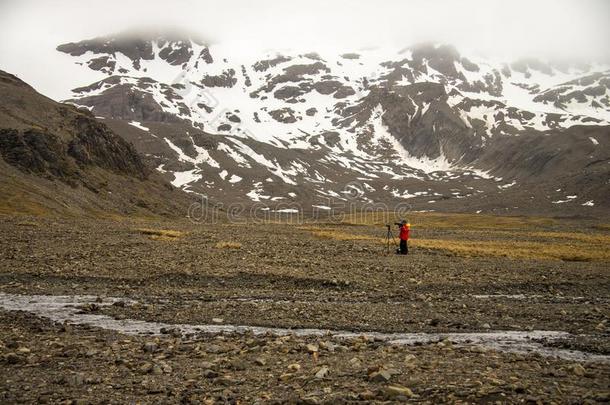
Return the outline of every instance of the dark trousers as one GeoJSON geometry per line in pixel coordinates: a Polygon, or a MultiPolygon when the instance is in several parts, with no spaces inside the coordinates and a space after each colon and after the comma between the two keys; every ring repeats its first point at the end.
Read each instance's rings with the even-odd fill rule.
{"type": "Polygon", "coordinates": [[[408,254],[408,247],[407,240],[402,240],[401,238],[400,243],[400,254],[408,254]]]}

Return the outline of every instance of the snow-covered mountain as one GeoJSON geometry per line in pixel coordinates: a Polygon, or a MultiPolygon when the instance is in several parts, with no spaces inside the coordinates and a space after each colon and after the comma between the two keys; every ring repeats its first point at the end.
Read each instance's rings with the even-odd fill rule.
{"type": "Polygon", "coordinates": [[[86,83],[69,77],[72,96],[66,101],[87,108],[132,142],[176,187],[203,194],[216,201],[272,204],[297,203],[304,207],[324,207],[343,201],[411,203],[418,210],[433,210],[437,207],[475,211],[509,206],[524,210],[534,204],[551,208],[563,204],[587,208],[604,203],[603,195],[608,191],[608,173],[610,113],[610,66],[592,64],[548,63],[532,60],[503,63],[464,56],[450,45],[427,44],[401,49],[373,49],[333,55],[291,52],[271,53],[250,59],[220,45],[210,45],[189,37],[119,35],[60,45],[56,50],[72,57],[65,63],[77,63],[88,72],[86,83]],[[98,80],[90,82],[92,71],[98,80]]]}

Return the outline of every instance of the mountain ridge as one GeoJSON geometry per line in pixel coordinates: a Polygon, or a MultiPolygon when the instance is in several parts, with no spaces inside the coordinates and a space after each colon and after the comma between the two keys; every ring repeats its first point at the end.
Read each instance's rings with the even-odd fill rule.
{"type": "MultiPolygon", "coordinates": [[[[129,138],[145,141],[148,146],[135,145],[141,152],[156,144],[154,153],[148,153],[147,159],[165,178],[183,189],[223,201],[250,203],[280,201],[314,205],[316,197],[344,200],[353,182],[358,182],[360,202],[380,201],[393,204],[406,201],[426,210],[433,204],[440,209],[456,209],[468,201],[466,210],[491,209],[481,206],[482,194],[504,193],[524,187],[523,193],[544,200],[544,210],[553,211],[567,195],[555,196],[557,188],[580,197],[570,203],[575,210],[601,203],[597,188],[608,189],[601,177],[596,186],[581,187],[580,180],[573,179],[559,187],[552,181],[565,177],[561,172],[562,155],[571,155],[570,167],[583,172],[593,160],[607,162],[607,144],[610,113],[610,71],[607,65],[547,64],[533,59],[497,64],[460,54],[453,46],[424,44],[395,53],[377,50],[343,53],[331,57],[315,53],[287,54],[269,53],[247,63],[233,63],[220,47],[187,40],[167,40],[155,38],[146,41],[146,59],[136,52],[96,47],[85,41],[70,44],[80,50],[74,60],[88,70],[99,70],[102,79],[93,83],[77,83],[69,102],[91,110],[94,115],[125,128],[124,122],[134,128],[129,138]],[[548,182],[543,197],[535,184],[524,185],[541,174],[548,182]],[[544,146],[545,152],[534,147],[521,151],[519,141],[510,138],[528,139],[523,144],[544,146]],[[568,140],[577,138],[578,150],[570,152],[568,140]],[[520,162],[511,161],[509,154],[521,156],[520,162]],[[189,56],[169,60],[168,55],[189,56]],[[102,67],[98,62],[100,57],[107,58],[102,67]],[[555,137],[555,142],[544,141],[547,136],[555,137]],[[540,167],[535,161],[548,162],[540,167]]],[[[73,53],[60,44],[58,50],[73,53]]]]}

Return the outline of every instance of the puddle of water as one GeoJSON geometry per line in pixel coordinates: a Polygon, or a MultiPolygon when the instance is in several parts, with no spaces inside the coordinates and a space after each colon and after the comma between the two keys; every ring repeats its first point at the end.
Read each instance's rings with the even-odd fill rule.
{"type": "Polygon", "coordinates": [[[84,324],[131,335],[160,335],[162,329],[178,330],[183,334],[193,334],[252,333],[258,335],[268,334],[278,336],[286,335],[307,336],[325,336],[348,339],[365,336],[398,345],[410,345],[448,340],[458,345],[475,345],[487,347],[495,350],[527,354],[536,353],[546,356],[578,361],[593,361],[610,363],[610,356],[592,354],[578,351],[546,347],[537,341],[543,339],[549,341],[573,337],[570,333],[559,331],[494,331],[479,333],[394,333],[368,332],[364,333],[310,328],[295,329],[236,325],[205,325],[173,324],[127,319],[118,320],[106,315],[83,312],[81,305],[95,303],[100,306],[109,306],[118,301],[133,302],[127,299],[105,297],[100,303],[97,296],[79,296],[19,295],[0,293],[0,308],[10,311],[24,311],[61,323],[84,324]]]}
{"type": "Polygon", "coordinates": [[[515,294],[511,295],[505,294],[490,294],[488,295],[472,295],[473,298],[478,299],[487,299],[500,298],[504,298],[522,300],[528,298],[533,298],[540,297],[535,295],[529,296],[527,296],[523,294],[515,294]]]}
{"type": "Polygon", "coordinates": [[[267,298],[243,298],[223,298],[215,300],[216,302],[237,303],[260,304],[265,304],[265,303],[277,305],[300,304],[304,304],[308,305],[313,303],[326,305],[327,304],[338,304],[353,305],[370,304],[397,305],[406,305],[408,302],[400,301],[394,301],[390,300],[384,301],[383,300],[377,301],[353,300],[316,300],[318,299],[306,300],[298,299],[294,300],[267,298]]]}

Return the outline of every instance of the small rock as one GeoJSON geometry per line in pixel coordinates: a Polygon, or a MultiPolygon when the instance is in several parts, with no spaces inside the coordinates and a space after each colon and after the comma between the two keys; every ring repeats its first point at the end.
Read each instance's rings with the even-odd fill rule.
{"type": "Polygon", "coordinates": [[[544,402],[542,398],[533,395],[529,395],[525,397],[525,403],[531,405],[544,405],[545,402],[544,402]]]}
{"type": "Polygon", "coordinates": [[[317,353],[319,351],[319,347],[317,345],[313,344],[307,344],[306,348],[309,353],[317,353]]]}
{"type": "MultiPolygon", "coordinates": [[[[250,365],[246,362],[242,360],[238,359],[236,359],[229,364],[228,367],[234,370],[239,371],[247,370],[249,366],[250,365]]],[[[212,364],[212,366],[207,368],[212,368],[213,366],[212,364]]]]}
{"type": "Polygon", "coordinates": [[[355,368],[359,368],[362,366],[362,362],[359,358],[355,357],[353,357],[353,358],[349,360],[349,364],[353,367],[355,368]]]}
{"type": "Polygon", "coordinates": [[[392,375],[389,370],[385,369],[379,369],[381,370],[369,374],[369,378],[371,381],[378,382],[387,382],[391,379],[392,375]]]}
{"type": "Polygon", "coordinates": [[[291,371],[299,371],[301,369],[301,365],[297,363],[289,364],[287,368],[291,371]]]}
{"type": "Polygon", "coordinates": [[[85,380],[85,384],[92,385],[100,384],[102,381],[101,377],[97,376],[95,377],[87,377],[85,380]]]}
{"type": "Polygon", "coordinates": [[[206,348],[206,352],[209,353],[216,354],[222,352],[222,348],[218,345],[211,345],[206,348]]]}
{"type": "Polygon", "coordinates": [[[144,374],[150,373],[153,369],[153,364],[146,362],[139,368],[139,371],[144,374]]]}
{"type": "Polygon", "coordinates": [[[511,387],[515,392],[519,394],[523,394],[527,392],[527,388],[523,385],[519,383],[515,383],[517,384],[512,384],[511,387]]]}
{"type": "Polygon", "coordinates": [[[204,362],[199,363],[200,367],[204,369],[213,369],[215,367],[214,363],[206,361],[202,361],[204,362]]]}
{"type": "Polygon", "coordinates": [[[331,342],[321,341],[318,348],[326,350],[330,352],[334,352],[335,350],[335,344],[331,342]]]}
{"type": "Polygon", "coordinates": [[[572,372],[573,371],[575,375],[580,376],[584,376],[586,370],[585,369],[582,365],[579,364],[575,364],[572,368],[572,372]]]}
{"type": "Polygon", "coordinates": [[[51,396],[48,394],[43,394],[39,396],[37,401],[39,405],[40,404],[46,404],[50,402],[51,396]]]}
{"type": "Polygon", "coordinates": [[[67,376],[66,378],[66,382],[69,386],[76,387],[82,386],[84,383],[84,378],[82,374],[76,373],[78,374],[72,374],[67,376]]]}
{"type": "Polygon", "coordinates": [[[502,380],[497,378],[489,378],[490,383],[492,383],[494,385],[500,386],[505,384],[506,383],[502,380]]]}
{"type": "Polygon", "coordinates": [[[315,377],[317,379],[322,379],[326,377],[329,373],[329,371],[328,367],[324,366],[323,366],[316,372],[315,377]]]}
{"type": "Polygon", "coordinates": [[[180,337],[182,336],[182,332],[177,328],[167,328],[163,327],[161,328],[160,329],[160,333],[163,334],[168,334],[174,337],[180,337]]]}
{"type": "Polygon", "coordinates": [[[260,366],[265,366],[266,364],[266,363],[265,359],[259,357],[255,359],[255,363],[260,366]]]}
{"type": "Polygon", "coordinates": [[[385,386],[384,393],[390,398],[398,396],[412,397],[413,396],[413,392],[408,388],[403,386],[397,385],[390,385],[386,387],[385,386]]]}
{"type": "Polygon", "coordinates": [[[309,395],[301,397],[300,400],[301,403],[308,405],[317,405],[321,403],[319,399],[314,396],[310,394],[309,395]]]}
{"type": "Polygon", "coordinates": [[[294,374],[290,373],[282,373],[279,378],[281,381],[286,382],[293,378],[294,376],[294,374]]]}
{"type": "Polygon", "coordinates": [[[25,347],[20,347],[17,351],[19,353],[24,354],[28,354],[32,351],[29,348],[25,347]]]}
{"type": "Polygon", "coordinates": [[[374,399],[377,396],[373,392],[369,390],[365,390],[359,394],[359,398],[363,400],[369,401],[374,399]]]}
{"type": "Polygon", "coordinates": [[[220,324],[224,322],[224,319],[220,318],[212,318],[212,322],[215,323],[220,324]]]}
{"type": "Polygon", "coordinates": [[[445,348],[451,348],[453,344],[449,339],[445,339],[439,342],[438,341],[438,345],[445,348]]]}
{"type": "Polygon", "coordinates": [[[164,388],[158,385],[147,386],[147,393],[150,394],[157,394],[162,393],[164,392],[164,388]]]}
{"type": "Polygon", "coordinates": [[[484,329],[491,329],[491,327],[489,323],[485,323],[481,325],[481,328],[484,329]]]}
{"type": "Polygon", "coordinates": [[[227,386],[234,386],[237,384],[237,380],[233,377],[229,375],[223,375],[214,381],[217,382],[219,384],[221,384],[227,386]]]}
{"type": "Polygon", "coordinates": [[[218,377],[218,373],[217,372],[213,370],[207,369],[208,370],[204,370],[202,375],[203,375],[204,378],[210,378],[210,379],[218,377]]]}
{"type": "Polygon", "coordinates": [[[146,352],[152,353],[156,351],[157,349],[157,344],[153,342],[146,342],[143,346],[143,350],[146,352]]]}
{"type": "Polygon", "coordinates": [[[98,304],[94,303],[89,303],[81,306],[80,309],[84,312],[96,312],[100,310],[100,306],[98,304]]]}
{"type": "Polygon", "coordinates": [[[21,361],[21,357],[20,357],[16,354],[11,352],[11,353],[6,354],[4,357],[5,361],[9,364],[16,364],[20,362],[21,361]]]}

